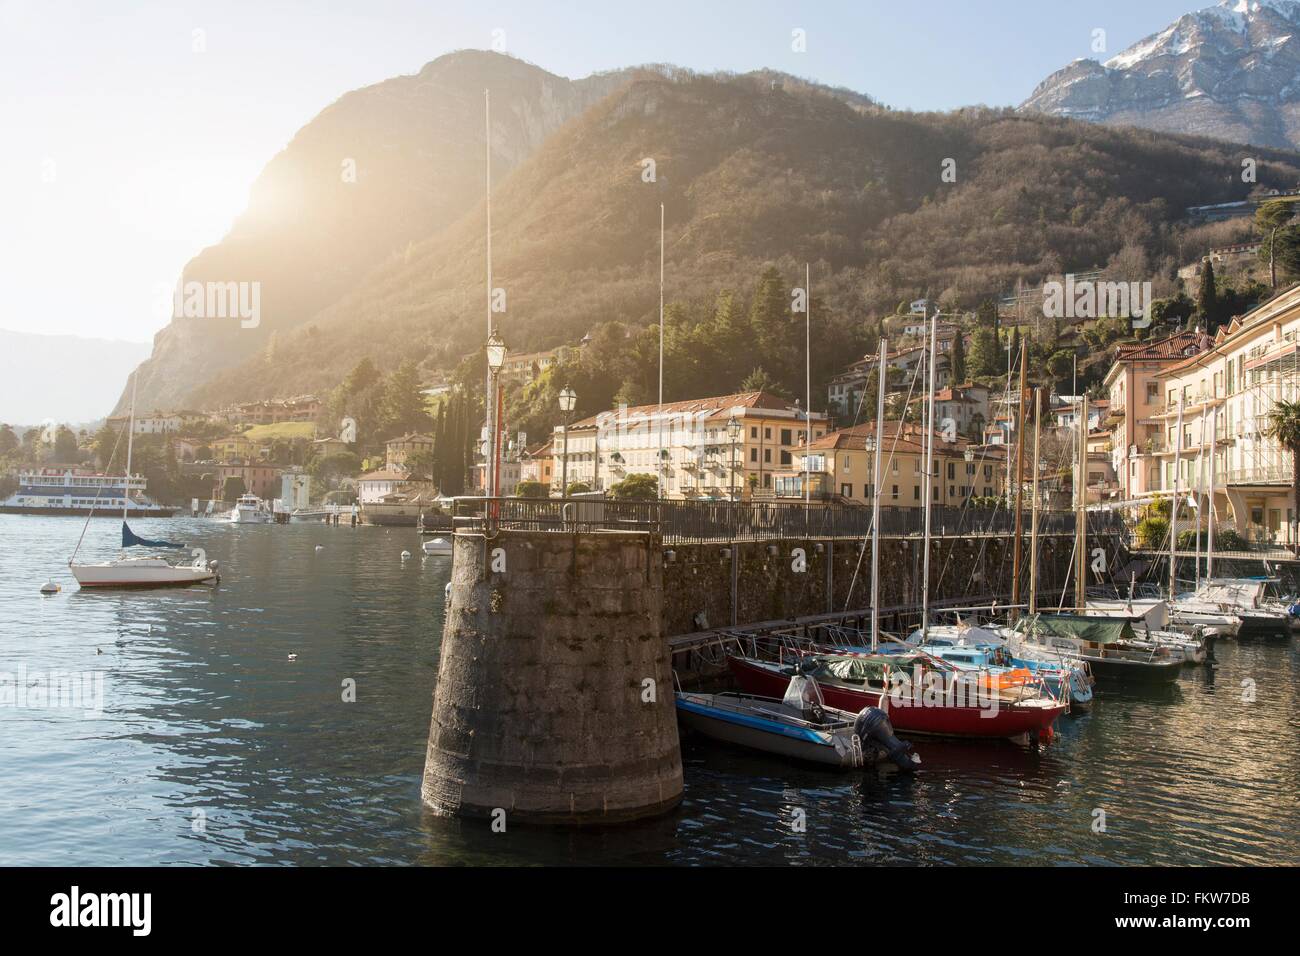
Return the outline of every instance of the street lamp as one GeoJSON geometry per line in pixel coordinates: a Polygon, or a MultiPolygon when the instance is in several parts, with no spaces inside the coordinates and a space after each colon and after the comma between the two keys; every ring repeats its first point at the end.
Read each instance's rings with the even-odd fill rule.
{"type": "Polygon", "coordinates": [[[731,445],[731,473],[730,477],[731,491],[731,501],[736,501],[736,445],[742,429],[742,424],[733,414],[729,419],[726,427],[731,445]]]}
{"type": "Polygon", "coordinates": [[[567,496],[568,492],[567,467],[568,463],[567,446],[567,430],[571,420],[572,413],[576,405],[577,394],[566,384],[558,397],[559,406],[564,415],[562,430],[562,480],[561,497],[567,496]]]}
{"type": "Polygon", "coordinates": [[[487,497],[494,497],[498,489],[499,457],[499,425],[497,421],[498,388],[497,381],[498,375],[505,362],[507,348],[493,328],[485,345],[486,359],[490,376],[490,390],[487,413],[489,431],[487,461],[487,486],[485,490],[487,497]]]}

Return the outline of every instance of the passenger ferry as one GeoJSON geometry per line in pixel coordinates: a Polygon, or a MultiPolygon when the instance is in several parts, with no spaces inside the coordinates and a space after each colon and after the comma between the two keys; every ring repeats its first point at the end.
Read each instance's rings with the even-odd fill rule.
{"type": "Polygon", "coordinates": [[[170,517],[177,509],[160,506],[145,495],[146,479],[141,476],[111,476],[75,468],[45,468],[38,471],[20,472],[18,491],[0,503],[0,514],[30,514],[50,516],[86,516],[93,511],[96,516],[114,517],[125,507],[126,514],[140,517],[170,517]]]}

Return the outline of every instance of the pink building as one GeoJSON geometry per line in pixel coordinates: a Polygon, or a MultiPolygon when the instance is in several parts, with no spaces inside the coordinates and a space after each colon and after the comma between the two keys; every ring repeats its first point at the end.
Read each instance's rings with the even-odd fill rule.
{"type": "Polygon", "coordinates": [[[1109,411],[1101,426],[1111,432],[1110,450],[1118,500],[1127,501],[1144,497],[1161,490],[1161,458],[1164,423],[1158,416],[1164,411],[1163,385],[1156,374],[1210,347],[1210,337],[1199,331],[1184,331],[1152,342],[1119,346],[1116,350],[1115,361],[1104,382],[1109,395],[1109,411]]]}

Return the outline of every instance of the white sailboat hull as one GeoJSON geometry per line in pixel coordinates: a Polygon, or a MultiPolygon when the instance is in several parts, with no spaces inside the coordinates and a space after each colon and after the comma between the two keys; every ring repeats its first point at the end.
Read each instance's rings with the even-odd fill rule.
{"type": "Polygon", "coordinates": [[[94,587],[111,588],[180,586],[207,582],[216,579],[217,571],[206,566],[184,565],[172,565],[160,558],[128,558],[93,564],[71,564],[70,569],[81,587],[86,588],[94,587]]]}

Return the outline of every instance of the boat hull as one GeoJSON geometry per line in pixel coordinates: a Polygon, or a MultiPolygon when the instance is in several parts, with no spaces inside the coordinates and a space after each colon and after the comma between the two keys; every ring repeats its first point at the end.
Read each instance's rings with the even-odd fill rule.
{"type": "Polygon", "coordinates": [[[678,696],[676,704],[679,721],[690,729],[715,740],[796,760],[842,769],[850,769],[861,764],[861,749],[856,753],[846,745],[836,746],[830,734],[819,734],[807,729],[788,726],[742,714],[724,711],[708,705],[711,695],[690,694],[678,696]]]}
{"type": "Polygon", "coordinates": [[[72,573],[82,588],[99,588],[106,589],[176,587],[207,583],[217,578],[217,572],[208,568],[187,566],[173,566],[161,561],[161,565],[127,566],[111,563],[71,566],[72,573]]]}
{"type": "Polygon", "coordinates": [[[1181,657],[1159,661],[1135,661],[1118,658],[1103,658],[1084,656],[1080,658],[1087,662],[1098,683],[1150,684],[1171,684],[1177,681],[1185,661],[1181,657]]]}
{"type": "MultiPolygon", "coordinates": [[[[1047,706],[1001,703],[996,709],[973,706],[931,706],[903,704],[888,700],[888,696],[878,691],[847,686],[820,678],[817,683],[828,706],[855,713],[868,706],[887,708],[890,721],[899,734],[919,734],[935,736],[986,739],[1035,738],[1049,734],[1055,719],[1068,711],[1070,705],[1064,702],[1047,706]]],[[[789,682],[788,676],[762,662],[732,656],[728,660],[731,671],[745,693],[780,698],[789,682]]]]}
{"type": "MultiPolygon", "coordinates": [[[[58,507],[30,507],[7,505],[0,505],[0,514],[27,515],[54,517],[63,516],[86,517],[93,514],[91,508],[58,507]]],[[[162,518],[174,516],[179,509],[160,508],[155,510],[133,510],[127,513],[130,518],[162,518]]],[[[93,517],[103,517],[121,520],[121,508],[114,509],[94,509],[93,517]]]]}

